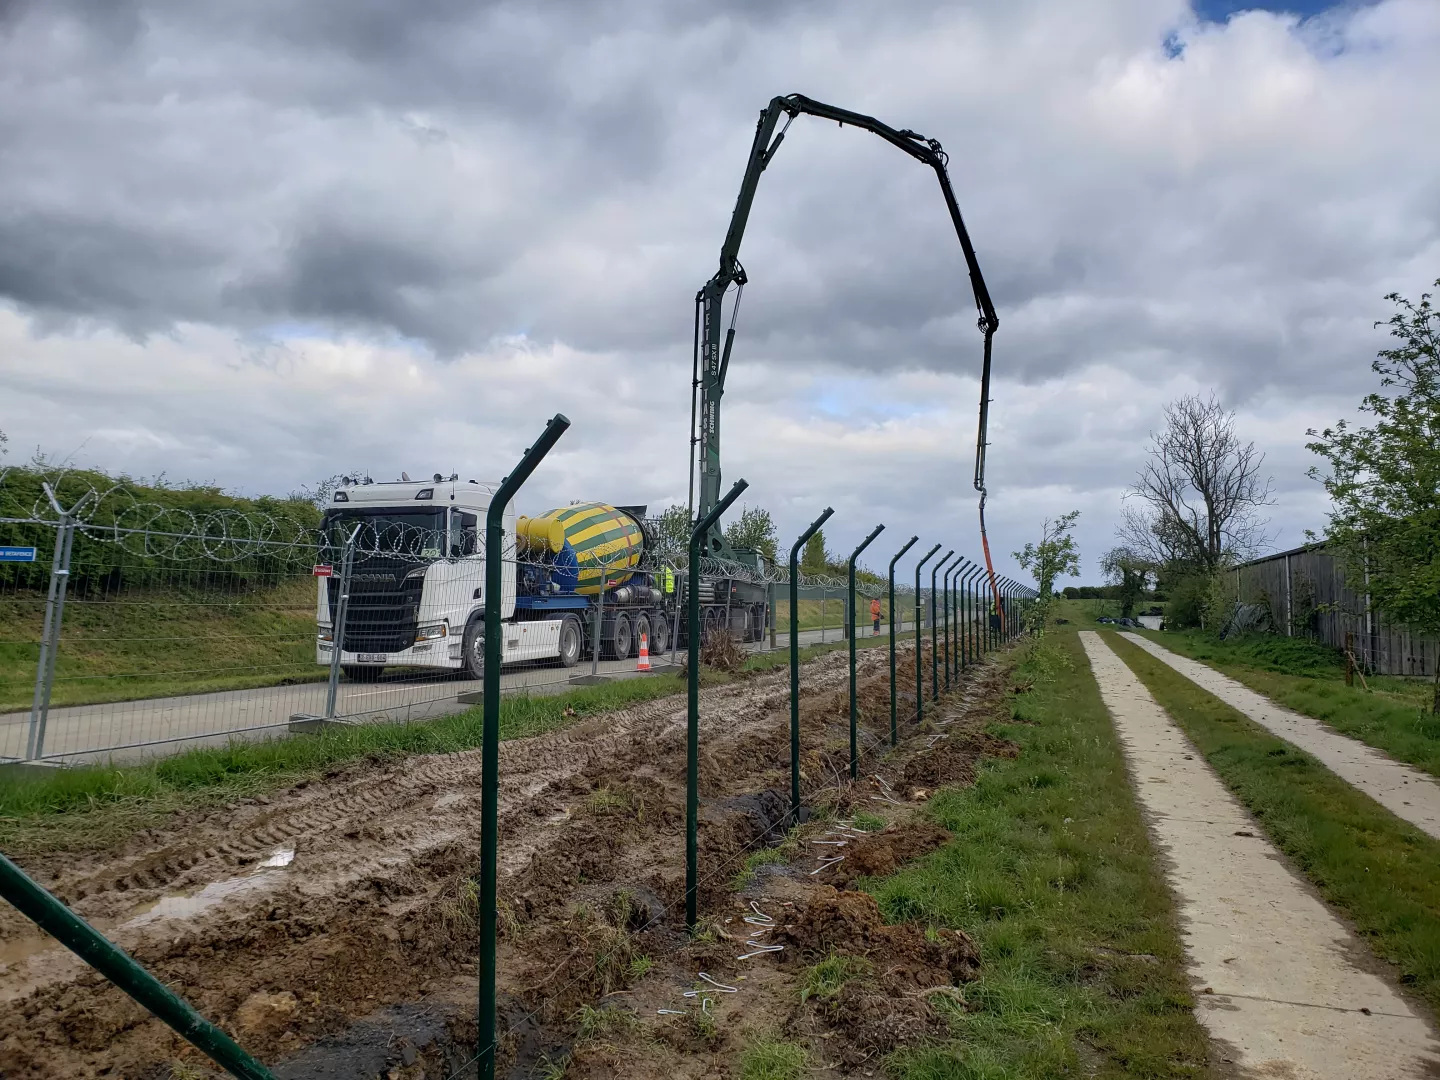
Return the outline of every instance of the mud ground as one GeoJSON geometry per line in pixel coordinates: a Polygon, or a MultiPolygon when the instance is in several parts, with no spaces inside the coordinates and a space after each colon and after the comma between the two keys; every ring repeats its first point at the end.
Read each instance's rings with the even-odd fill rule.
{"type": "MultiPolygon", "coordinates": [[[[981,730],[1004,701],[1004,672],[993,662],[971,670],[921,725],[903,723],[900,748],[889,749],[888,655],[878,648],[859,654],[863,760],[860,781],[849,782],[846,657],[836,652],[805,665],[802,704],[802,784],[811,818],[801,830],[788,829],[788,672],[783,669],[702,692],[701,932],[691,937],[683,926],[684,698],[678,696],[589,719],[566,730],[501,746],[501,1075],[666,1078],[734,1075],[739,1051],[756,1032],[805,1042],[816,1076],[874,1073],[879,1054],[944,1031],[928,997],[975,976],[979,958],[964,935],[885,924],[871,897],[845,888],[923,855],[947,839],[915,811],[939,785],[971,782],[981,756],[1015,752],[981,730]],[[807,967],[833,953],[857,958],[857,976],[832,993],[800,999],[807,967]]],[[[476,929],[480,756],[473,752],[347,766],[327,778],[209,812],[184,816],[105,852],[29,856],[24,868],[284,1077],[446,1078],[471,1072],[475,1047],[476,929]]],[[[17,1080],[103,1076],[152,1080],[213,1075],[197,1052],[10,909],[0,910],[0,1075],[17,1080]]]]}

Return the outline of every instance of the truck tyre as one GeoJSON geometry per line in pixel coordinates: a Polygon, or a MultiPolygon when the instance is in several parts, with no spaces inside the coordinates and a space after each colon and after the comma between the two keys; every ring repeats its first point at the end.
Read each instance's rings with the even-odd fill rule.
{"type": "Polygon", "coordinates": [[[485,640],[484,623],[482,619],[472,619],[465,628],[462,647],[462,671],[470,679],[482,679],[484,672],[484,652],[485,640]]]}
{"type": "Polygon", "coordinates": [[[343,665],[342,671],[348,681],[358,683],[372,683],[378,681],[384,670],[384,666],[369,666],[343,665]]]}
{"type": "Polygon", "coordinates": [[[647,645],[647,650],[653,652],[655,647],[650,620],[648,614],[640,613],[636,615],[631,651],[634,656],[638,657],[642,635],[644,635],[647,645]]]}
{"type": "Polygon", "coordinates": [[[656,613],[653,618],[652,625],[652,637],[650,643],[650,650],[652,657],[660,655],[668,651],[670,643],[670,636],[669,627],[666,617],[663,613],[656,613]]]}
{"type": "Polygon", "coordinates": [[[575,615],[565,615],[559,633],[559,662],[561,667],[570,668],[576,665],[580,657],[584,635],[580,620],[575,615]]]}
{"type": "Polygon", "coordinates": [[[629,657],[632,641],[631,622],[628,614],[622,611],[616,614],[612,626],[612,633],[609,647],[606,651],[609,659],[619,660],[629,657]]]}

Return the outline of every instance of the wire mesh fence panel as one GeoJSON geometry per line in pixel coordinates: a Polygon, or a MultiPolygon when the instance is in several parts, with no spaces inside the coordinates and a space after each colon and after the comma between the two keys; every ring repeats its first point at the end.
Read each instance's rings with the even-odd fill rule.
{"type": "MultiPolygon", "coordinates": [[[[319,722],[416,721],[467,710],[479,702],[483,683],[484,485],[456,485],[459,500],[419,505],[409,485],[364,485],[309,518],[292,506],[276,514],[159,506],[58,483],[7,501],[27,515],[0,519],[0,550],[34,548],[30,562],[0,562],[0,759],[122,759],[315,728],[319,722]]],[[[588,675],[614,679],[640,674],[642,642],[650,670],[664,670],[682,643],[686,572],[631,513],[598,504],[578,504],[532,519],[507,516],[502,595],[502,693],[555,693],[588,675]]],[[[721,626],[749,651],[788,647],[787,570],[705,558],[697,582],[706,630],[721,626]]],[[[801,644],[844,640],[844,583],[822,575],[801,576],[801,644]]],[[[851,625],[870,626],[869,599],[878,595],[888,629],[888,600],[880,587],[862,582],[851,625]]],[[[914,598],[897,594],[896,608],[913,619],[914,598]]]]}

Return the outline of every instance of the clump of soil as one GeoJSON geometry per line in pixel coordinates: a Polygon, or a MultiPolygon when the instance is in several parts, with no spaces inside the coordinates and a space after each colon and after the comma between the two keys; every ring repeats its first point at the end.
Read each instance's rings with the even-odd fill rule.
{"type": "Polygon", "coordinates": [[[829,874],[829,880],[838,887],[845,888],[858,878],[870,876],[881,877],[891,875],[902,865],[940,848],[952,837],[948,831],[925,821],[914,821],[904,824],[897,824],[850,841],[844,849],[845,859],[833,867],[829,874]]]}
{"type": "MultiPolygon", "coordinates": [[[[740,673],[749,657],[732,633],[722,628],[712,627],[702,634],[700,646],[700,667],[734,674],[740,673]]],[[[680,666],[682,675],[688,671],[688,652],[681,657],[680,666]]]]}
{"type": "Polygon", "coordinates": [[[866,957],[875,965],[880,988],[893,994],[953,985],[976,978],[980,958],[972,940],[961,931],[942,929],[929,933],[914,924],[887,925],[873,896],[822,885],[808,898],[802,910],[776,933],[775,942],[786,945],[785,959],[813,962],[833,952],[866,957]]]}
{"type": "Polygon", "coordinates": [[[943,1018],[931,1007],[923,994],[903,994],[898,996],[881,991],[872,983],[857,981],[846,984],[826,1009],[830,1019],[845,1038],[838,1049],[845,1064],[854,1066],[878,1054],[887,1054],[902,1046],[919,1044],[946,1035],[947,1026],[943,1018]]]}
{"type": "Polygon", "coordinates": [[[917,753],[906,763],[903,773],[903,784],[910,798],[921,798],[943,785],[973,784],[980,759],[987,756],[1013,758],[1018,754],[1018,747],[1012,742],[981,732],[956,733],[937,742],[934,747],[917,753]]]}

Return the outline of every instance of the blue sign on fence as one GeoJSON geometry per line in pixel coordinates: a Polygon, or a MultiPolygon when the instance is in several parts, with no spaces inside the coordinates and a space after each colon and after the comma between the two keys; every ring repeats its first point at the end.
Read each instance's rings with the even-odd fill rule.
{"type": "Polygon", "coordinates": [[[36,549],[33,545],[28,547],[8,546],[0,546],[0,563],[10,562],[15,563],[36,561],[36,549]]]}

